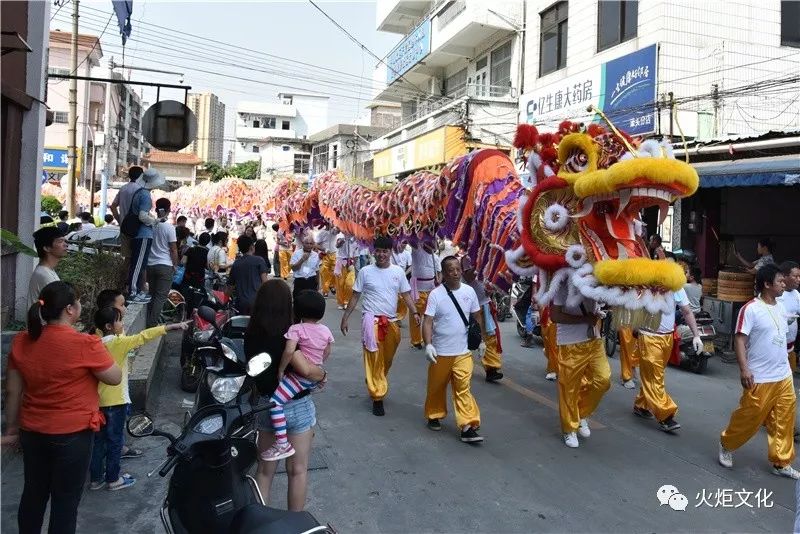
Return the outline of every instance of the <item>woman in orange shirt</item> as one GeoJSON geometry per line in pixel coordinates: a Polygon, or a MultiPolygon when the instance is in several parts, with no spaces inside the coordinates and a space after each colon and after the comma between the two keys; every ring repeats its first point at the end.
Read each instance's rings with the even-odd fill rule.
{"type": "Polygon", "coordinates": [[[4,444],[22,443],[24,471],[24,488],[18,511],[19,533],[40,533],[48,500],[51,507],[49,525],[49,533],[75,533],[77,510],[88,470],[94,433],[104,421],[99,408],[98,381],[111,385],[120,384],[122,375],[121,370],[114,362],[99,337],[78,332],[74,327],[81,314],[81,305],[73,287],[65,282],[57,281],[46,285],[28,312],[27,331],[18,334],[12,342],[7,373],[7,432],[3,439],[4,444]]]}

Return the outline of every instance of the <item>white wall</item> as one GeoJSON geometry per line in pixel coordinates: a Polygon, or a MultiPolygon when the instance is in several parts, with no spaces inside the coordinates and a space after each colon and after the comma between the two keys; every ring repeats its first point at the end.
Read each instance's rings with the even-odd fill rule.
{"type": "MultiPolygon", "coordinates": [[[[47,104],[52,111],[69,112],[69,92],[70,80],[48,79],[47,104]]],[[[89,93],[90,81],[77,81],[78,95],[78,121],[77,142],[79,147],[84,147],[86,134],[86,124],[89,117],[89,93]]],[[[45,146],[55,146],[64,147],[69,146],[68,123],[54,123],[45,130],[45,146]]],[[[71,62],[69,49],[57,48],[50,48],[48,68],[71,69],[71,62]]],[[[78,69],[79,76],[89,76],[91,71],[89,61],[85,61],[78,69]]],[[[79,64],[85,57],[85,50],[79,50],[79,64]]]]}
{"type": "MultiPolygon", "coordinates": [[[[710,94],[715,82],[721,91],[768,79],[781,78],[800,72],[800,49],[780,45],[780,0],[696,2],[689,0],[648,0],[639,2],[637,37],[597,54],[597,0],[572,1],[569,5],[567,67],[539,78],[538,73],[540,29],[540,12],[554,4],[552,0],[530,1],[527,7],[524,90],[528,92],[655,43],[660,43],[658,63],[658,95],[673,91],[676,99],[710,94]],[[790,54],[794,57],[777,59],[790,54]]],[[[760,92],[723,99],[721,103],[716,136],[735,135],[753,135],[772,130],[791,130],[800,128],[800,100],[796,99],[800,85],[784,86],[783,91],[765,95],[760,92]]],[[[687,136],[698,135],[698,112],[713,113],[713,102],[711,98],[679,105],[679,122],[687,136]]],[[[668,112],[663,112],[661,117],[662,133],[667,133],[664,125],[669,123],[668,112]]]]}
{"type": "Polygon", "coordinates": [[[298,137],[306,137],[314,133],[321,131],[329,126],[328,117],[328,108],[329,106],[328,97],[320,97],[301,95],[293,95],[293,104],[297,110],[297,116],[294,122],[293,127],[298,137]]]}

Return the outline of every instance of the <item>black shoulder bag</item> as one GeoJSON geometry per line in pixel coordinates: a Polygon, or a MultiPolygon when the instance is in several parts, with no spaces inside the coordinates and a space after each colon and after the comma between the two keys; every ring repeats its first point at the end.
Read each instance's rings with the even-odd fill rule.
{"type": "Polygon", "coordinates": [[[482,336],[479,324],[471,317],[470,317],[469,321],[451,290],[445,286],[448,295],[454,304],[467,330],[467,341],[468,349],[472,351],[478,349],[482,341],[482,336]]]}
{"type": "Polygon", "coordinates": [[[142,223],[139,219],[138,211],[135,211],[135,204],[137,195],[146,188],[142,187],[134,192],[128,212],[123,219],[120,225],[120,230],[122,234],[130,238],[135,238],[137,235],[140,227],[142,223]]]}

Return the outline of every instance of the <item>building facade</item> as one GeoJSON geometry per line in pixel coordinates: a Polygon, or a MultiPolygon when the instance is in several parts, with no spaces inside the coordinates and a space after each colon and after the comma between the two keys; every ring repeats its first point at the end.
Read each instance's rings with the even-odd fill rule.
{"type": "MultiPolygon", "coordinates": [[[[373,154],[369,143],[387,133],[391,128],[376,126],[364,126],[348,124],[337,124],[310,136],[309,140],[312,145],[311,174],[315,175],[330,170],[340,169],[347,177],[373,179],[373,154]]],[[[380,121],[389,121],[389,118],[379,117],[380,121]]],[[[371,113],[371,117],[375,117],[376,113],[371,113]]]]}
{"type": "MultiPolygon", "coordinates": [[[[2,124],[2,172],[0,176],[1,227],[17,235],[29,246],[33,246],[32,234],[39,227],[40,199],[40,177],[42,173],[42,155],[47,108],[44,103],[45,98],[50,2],[23,1],[0,3],[0,22],[3,34],[2,51],[2,109],[0,113],[2,124]]],[[[0,289],[2,299],[2,328],[12,316],[23,321],[27,310],[27,290],[35,259],[27,255],[4,247],[0,253],[0,268],[3,274],[0,289]]]]}
{"type": "Polygon", "coordinates": [[[197,137],[192,143],[180,152],[194,154],[204,162],[212,162],[223,165],[224,128],[225,118],[225,104],[219,101],[218,97],[212,93],[189,93],[187,105],[193,112],[197,119],[197,137]]]}
{"type": "Polygon", "coordinates": [[[520,86],[525,2],[502,0],[490,3],[477,0],[434,1],[430,2],[385,0],[377,3],[376,22],[378,30],[405,35],[374,72],[375,100],[401,103],[401,124],[371,145],[375,152],[374,173],[376,177],[401,177],[420,168],[440,168],[451,158],[478,147],[488,146],[509,150],[513,140],[520,86]]]}
{"type": "Polygon", "coordinates": [[[279,93],[277,102],[240,102],[237,107],[237,115],[235,136],[234,159],[236,164],[251,161],[260,161],[260,179],[271,179],[277,175],[294,174],[308,176],[311,157],[311,146],[308,138],[311,132],[320,131],[327,127],[329,97],[296,93],[279,93]]]}
{"type": "Polygon", "coordinates": [[[160,172],[164,177],[167,184],[166,189],[169,190],[176,189],[185,185],[195,185],[197,177],[197,166],[205,162],[195,155],[178,152],[169,152],[152,149],[142,157],[142,164],[147,168],[152,168],[160,172]]]}
{"type": "Polygon", "coordinates": [[[766,0],[755,7],[753,1],[693,2],[686,0],[612,1],[560,1],[544,0],[528,2],[525,25],[527,29],[524,68],[524,93],[520,99],[520,120],[554,128],[563,119],[582,121],[599,120],[585,110],[590,103],[602,109],[622,129],[635,134],[709,139],[755,135],[772,130],[784,131],[800,129],[800,101],[796,98],[800,85],[796,78],[800,64],[797,48],[800,44],[800,3],[766,0]]]}

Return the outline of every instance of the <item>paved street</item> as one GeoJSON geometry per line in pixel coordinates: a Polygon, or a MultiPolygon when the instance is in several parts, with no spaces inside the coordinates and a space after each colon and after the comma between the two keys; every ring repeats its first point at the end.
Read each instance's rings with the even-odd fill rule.
{"type": "MultiPolygon", "coordinates": [[[[319,423],[312,463],[308,509],[341,532],[670,532],[687,531],[790,532],[794,513],[794,482],[771,475],[766,457],[766,435],[762,432],[735,455],[735,468],[729,471],[716,464],[717,436],[739,396],[736,366],[712,360],[707,375],[699,376],[669,368],[667,386],[680,406],[679,419],[683,427],[677,436],[662,434],[653,422],[637,419],[629,413],[635,394],[618,384],[618,358],[611,359],[614,383],[595,417],[592,437],[575,450],[564,447],[558,429],[556,384],[544,381],[545,362],[540,349],[522,349],[509,321],[503,324],[506,354],[504,370],[508,379],[499,384],[486,384],[478,371],[472,385],[481,408],[484,444],[471,447],[460,442],[451,417],[439,434],[426,429],[422,415],[426,366],[423,354],[408,347],[408,327],[390,375],[391,383],[384,419],[372,416],[364,385],[356,318],[346,339],[337,331],[341,312],[330,308],[326,320],[336,335],[336,346],[329,365],[330,381],[325,392],[315,396],[319,423]],[[664,484],[675,485],[689,500],[685,513],[659,505],[655,491],[664,484]],[[727,494],[731,500],[726,508],[717,504],[716,493],[727,494]],[[700,505],[704,490],[707,502],[700,505]]],[[[131,491],[87,493],[80,508],[79,532],[160,532],[157,510],[165,490],[165,480],[144,475],[161,461],[164,445],[160,439],[139,440],[136,445],[146,450],[145,459],[127,461],[124,468],[139,478],[131,491]]],[[[182,420],[181,400],[188,397],[178,390],[177,358],[164,358],[158,403],[151,407],[160,426],[182,420]]],[[[21,461],[12,461],[3,472],[2,495],[3,522],[14,521],[21,483],[21,461]]],[[[272,504],[285,507],[285,475],[278,478],[272,504]]]]}

